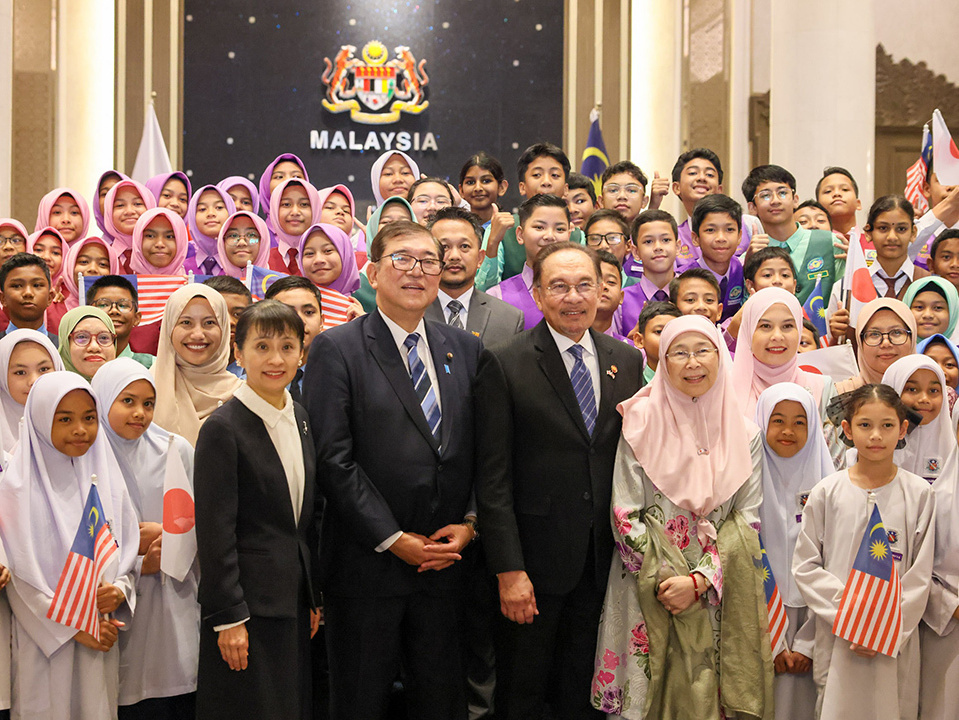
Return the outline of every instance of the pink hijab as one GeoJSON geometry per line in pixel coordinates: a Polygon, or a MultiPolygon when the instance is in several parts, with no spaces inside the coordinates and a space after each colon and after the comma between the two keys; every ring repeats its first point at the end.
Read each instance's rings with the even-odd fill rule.
{"type": "MultiPolygon", "coordinates": [[[[356,208],[354,198],[349,188],[341,184],[340,184],[318,190],[318,201],[317,206],[321,215],[324,206],[327,200],[333,193],[338,192],[342,194],[348,201],[351,215],[354,219],[353,224],[353,230],[348,236],[352,248],[356,250],[365,251],[366,249],[365,235],[356,221],[356,208]]],[[[314,222],[320,222],[320,217],[319,215],[314,218],[314,222]]]]}
{"type": "Polygon", "coordinates": [[[64,302],[69,310],[79,306],[79,289],[77,283],[76,271],[75,267],[80,254],[85,246],[92,243],[99,244],[106,249],[109,261],[109,274],[120,274],[120,265],[118,257],[113,247],[100,237],[91,236],[74,244],[70,249],[63,263],[62,279],[67,292],[64,302]]]}
{"type": "Polygon", "coordinates": [[[752,338],[763,315],[774,305],[781,304],[787,308],[795,321],[797,333],[801,333],[803,316],[801,306],[796,296],[781,288],[769,287],[758,291],[747,300],[742,310],[743,314],[737,342],[737,351],[732,367],[732,382],[736,394],[742,401],[744,414],[750,418],[754,416],[759,395],[770,386],[784,382],[791,382],[806,388],[812,395],[818,408],[820,404],[825,384],[822,376],[800,370],[798,350],[783,366],[771,366],[757,360],[751,350],[752,338]]]}
{"type": "Polygon", "coordinates": [[[38,208],[38,214],[34,232],[39,231],[47,227],[54,227],[50,217],[53,207],[61,196],[66,195],[73,198],[78,207],[80,212],[82,225],[77,237],[81,239],[87,237],[90,220],[90,210],[88,204],[81,194],[69,188],[64,187],[52,190],[41,198],[38,208]]]}
{"type": "Polygon", "coordinates": [[[325,223],[314,223],[301,237],[298,249],[297,262],[302,275],[306,278],[306,273],[303,263],[303,255],[304,249],[311,235],[317,231],[322,232],[336,249],[340,257],[342,267],[340,275],[326,287],[348,296],[353,294],[360,286],[360,276],[352,246],[345,232],[337,226],[325,223]]]}
{"type": "Polygon", "coordinates": [[[117,257],[132,249],[133,241],[133,235],[123,233],[114,225],[112,208],[117,194],[122,188],[132,188],[136,190],[143,200],[147,211],[156,207],[156,200],[152,193],[142,184],[130,179],[124,179],[113,186],[108,193],[104,202],[104,223],[106,231],[114,240],[112,246],[114,252],[117,257]]]}
{"type": "Polygon", "coordinates": [[[217,187],[228,193],[231,188],[238,186],[243,186],[249,192],[254,213],[259,212],[260,206],[259,193],[256,186],[247,178],[240,176],[230,176],[217,183],[217,187]]]}
{"type": "MultiPolygon", "coordinates": [[[[62,277],[70,247],[58,230],[52,227],[45,227],[27,237],[27,252],[34,253],[35,244],[43,237],[48,236],[52,237],[60,243],[61,249],[61,265],[59,271],[51,275],[51,287],[55,288],[62,277]]],[[[0,222],[0,226],[8,223],[0,222]]]]}
{"type": "Polygon", "coordinates": [[[165,208],[154,208],[147,211],[140,216],[134,229],[131,261],[130,265],[134,273],[141,274],[164,275],[185,275],[184,265],[189,245],[189,238],[186,226],[180,216],[174,212],[165,208]],[[142,246],[143,235],[148,227],[156,218],[162,216],[169,222],[174,232],[176,245],[175,253],[169,265],[160,269],[148,262],[143,253],[142,246]]]}
{"type": "MultiPolygon", "coordinates": [[[[94,201],[92,208],[93,212],[93,217],[97,225],[104,235],[108,242],[112,242],[112,237],[110,237],[105,225],[105,221],[103,213],[99,210],[99,196],[100,190],[105,180],[112,176],[117,176],[119,180],[125,180],[129,179],[126,175],[116,170],[106,170],[100,177],[97,183],[93,197],[94,201]]],[[[106,205],[104,200],[104,207],[106,205]]]]}
{"type": "Polygon", "coordinates": [[[217,238],[213,236],[209,236],[201,232],[197,224],[196,216],[199,199],[205,192],[212,191],[218,194],[225,204],[228,216],[235,213],[236,209],[232,199],[227,192],[214,185],[205,185],[194,192],[190,201],[186,219],[192,241],[206,256],[216,256],[217,238]]]}
{"type": "Polygon", "coordinates": [[[225,220],[217,239],[217,260],[226,275],[240,279],[245,279],[246,273],[246,268],[237,267],[227,257],[225,245],[225,236],[234,220],[240,216],[250,218],[260,236],[257,254],[253,261],[253,265],[265,268],[268,267],[268,261],[271,248],[269,232],[265,221],[257,215],[248,211],[237,211],[225,220]]]}
{"type": "Polygon", "coordinates": [[[275,238],[280,255],[285,259],[288,255],[289,251],[298,249],[301,234],[291,235],[285,232],[279,225],[278,214],[283,193],[290,184],[298,184],[304,187],[312,207],[313,223],[318,221],[321,208],[317,189],[307,181],[297,178],[289,178],[278,185],[274,190],[270,198],[269,206],[270,210],[267,219],[267,223],[275,238]]]}
{"type": "Polygon", "coordinates": [[[687,315],[669,322],[662,332],[659,353],[659,369],[652,382],[617,407],[623,418],[622,432],[636,459],[655,486],[673,503],[699,517],[700,543],[717,536],[715,529],[705,516],[730,499],[752,473],[750,442],[759,429],[743,415],[729,376],[728,354],[718,329],[703,317],[687,315]],[[714,385],[700,398],[692,398],[676,389],[670,382],[666,355],[675,340],[685,333],[696,333],[708,341],[719,350],[718,372],[714,385]]]}
{"type": "MultiPolygon", "coordinates": [[[[0,228],[7,227],[12,228],[22,235],[25,240],[29,253],[29,240],[30,236],[27,231],[25,226],[20,221],[13,218],[0,218],[0,228]]],[[[42,230],[47,227],[46,225],[41,228],[37,230],[42,230]]],[[[59,237],[59,232],[54,230],[59,237]]]]}
{"type": "Polygon", "coordinates": [[[299,166],[303,173],[303,180],[309,183],[309,175],[302,160],[292,153],[282,153],[275,158],[272,162],[267,165],[259,180],[259,198],[268,222],[271,210],[270,199],[271,195],[270,190],[270,184],[273,171],[276,165],[282,162],[287,161],[293,162],[299,166]]]}

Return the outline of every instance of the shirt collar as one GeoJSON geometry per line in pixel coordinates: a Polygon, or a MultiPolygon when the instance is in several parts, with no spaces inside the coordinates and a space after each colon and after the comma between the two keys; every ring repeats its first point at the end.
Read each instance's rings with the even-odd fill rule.
{"type": "Polygon", "coordinates": [[[529,265],[525,264],[523,266],[521,275],[523,276],[524,283],[528,291],[532,292],[533,280],[533,269],[529,265]]]}
{"type": "MultiPolygon", "coordinates": [[[[377,310],[386,324],[398,348],[403,346],[410,333],[401,327],[380,310],[377,310]]],[[[421,339],[426,340],[425,323],[423,318],[421,318],[414,331],[420,335],[421,339]]]]}
{"type": "Polygon", "coordinates": [[[729,277],[733,266],[733,263],[731,259],[727,271],[724,275],[718,274],[707,265],[705,259],[701,257],[697,262],[698,265],[712,273],[717,280],[718,281],[729,277]]]}
{"type": "Polygon", "coordinates": [[[581,339],[578,343],[567,337],[559,333],[547,322],[547,326],[561,355],[574,345],[580,345],[584,350],[584,355],[596,356],[595,346],[589,330],[586,331],[581,339]]]}
{"type": "Polygon", "coordinates": [[[441,288],[438,292],[438,296],[442,309],[445,311],[450,301],[455,299],[460,302],[467,311],[470,303],[474,288],[471,284],[471,287],[458,298],[453,298],[446,293],[441,288]]]}
{"type": "Polygon", "coordinates": [[[668,286],[664,288],[658,288],[644,275],[638,280],[644,294],[648,300],[652,300],[652,299],[656,292],[662,290],[667,293],[667,297],[669,293],[668,286]]]}
{"type": "Polygon", "coordinates": [[[882,268],[878,260],[874,261],[871,269],[871,274],[884,278],[893,279],[904,273],[911,280],[914,276],[915,266],[911,259],[907,257],[897,271],[892,275],[888,275],[882,268]]]}
{"type": "Polygon", "coordinates": [[[796,223],[796,229],[792,235],[783,243],[790,251],[794,251],[804,233],[808,232],[808,229],[803,227],[796,223]]]}
{"type": "Polygon", "coordinates": [[[291,396],[288,390],[284,390],[285,405],[283,409],[278,409],[261,397],[244,381],[235,392],[235,397],[239,400],[268,426],[274,428],[282,421],[291,422],[295,428],[296,424],[291,396]]]}

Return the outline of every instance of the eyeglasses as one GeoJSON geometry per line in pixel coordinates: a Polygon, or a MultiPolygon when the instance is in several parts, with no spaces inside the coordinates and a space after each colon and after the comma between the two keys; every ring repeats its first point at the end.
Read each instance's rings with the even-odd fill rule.
{"type": "Polygon", "coordinates": [[[640,195],[643,191],[642,185],[634,184],[628,184],[624,186],[616,184],[608,184],[603,187],[603,194],[616,195],[623,191],[630,197],[635,197],[640,195]]]}
{"type": "Polygon", "coordinates": [[[134,308],[132,301],[123,299],[117,300],[102,299],[95,302],[93,306],[107,313],[114,307],[121,312],[128,312],[134,308]]]}
{"type": "Polygon", "coordinates": [[[891,345],[899,346],[907,343],[912,335],[910,329],[896,328],[887,332],[881,332],[877,330],[873,330],[863,331],[860,336],[862,343],[867,346],[874,347],[881,345],[886,337],[891,345]]]}
{"type": "Polygon", "coordinates": [[[224,236],[225,245],[232,247],[234,247],[239,244],[242,239],[249,245],[257,245],[260,241],[260,236],[255,232],[250,231],[244,234],[235,231],[229,232],[224,236]]]}
{"type": "Polygon", "coordinates": [[[95,338],[97,344],[101,347],[108,347],[115,344],[115,335],[108,332],[99,332],[95,336],[88,332],[84,331],[79,331],[69,334],[70,340],[79,347],[85,347],[90,344],[91,340],[95,338]]]}
{"type": "Polygon", "coordinates": [[[443,208],[451,206],[451,201],[447,196],[434,197],[420,195],[413,198],[411,204],[422,207],[433,205],[437,207],[443,208]]]}
{"type": "Polygon", "coordinates": [[[781,188],[774,192],[770,190],[765,190],[756,194],[755,198],[764,202],[769,202],[774,196],[781,200],[786,200],[792,195],[792,190],[787,188],[781,188]]]}
{"type": "Polygon", "coordinates": [[[436,258],[426,258],[418,259],[406,254],[400,253],[395,253],[388,256],[390,259],[394,268],[401,271],[408,272],[412,271],[415,267],[417,263],[419,263],[423,273],[431,276],[441,275],[446,263],[436,258]]]}
{"type": "Polygon", "coordinates": [[[26,244],[25,238],[20,235],[12,235],[8,236],[0,235],[0,247],[4,246],[9,245],[17,246],[26,244]]]}
{"type": "Polygon", "coordinates": [[[690,359],[694,358],[699,362],[703,362],[712,354],[719,351],[713,347],[706,347],[693,351],[679,350],[667,353],[665,356],[668,360],[678,365],[684,365],[689,363],[690,359]]]}
{"type": "Polygon", "coordinates": [[[596,293],[597,288],[597,284],[592,282],[584,282],[574,285],[560,282],[556,282],[546,286],[545,291],[554,298],[561,298],[566,296],[574,290],[582,297],[589,297],[596,293]]]}
{"type": "Polygon", "coordinates": [[[612,233],[598,234],[592,234],[586,235],[586,240],[588,245],[594,247],[598,246],[604,241],[610,246],[616,246],[622,243],[626,240],[626,235],[620,232],[610,232],[612,233]]]}

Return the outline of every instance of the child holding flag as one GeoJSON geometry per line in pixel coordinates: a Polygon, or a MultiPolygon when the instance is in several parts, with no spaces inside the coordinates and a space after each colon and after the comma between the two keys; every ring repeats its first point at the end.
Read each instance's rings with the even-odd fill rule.
{"type": "Polygon", "coordinates": [[[926,606],[932,574],[935,528],[935,498],[928,482],[895,464],[894,452],[905,440],[908,428],[907,408],[889,386],[870,384],[855,390],[847,401],[842,426],[847,443],[856,446],[858,461],[847,470],[829,475],[813,488],[806,503],[793,561],[794,581],[816,619],[815,648],[813,657],[814,679],[818,691],[817,706],[821,720],[888,717],[917,719],[920,670],[918,626],[926,606]]]}
{"type": "Polygon", "coordinates": [[[98,433],[101,415],[88,383],[77,374],[59,371],[43,374],[32,388],[25,407],[20,442],[5,472],[0,489],[0,531],[13,579],[6,589],[13,612],[13,716],[52,720],[75,718],[106,720],[116,716],[119,653],[112,650],[120,629],[132,613],[136,599],[134,579],[139,533],[135,511],[108,441],[98,433]]]}
{"type": "Polygon", "coordinates": [[[832,460],[822,433],[816,431],[818,408],[810,392],[796,383],[784,382],[769,387],[760,395],[756,405],[755,422],[763,432],[763,501],[760,507],[761,535],[768,561],[773,589],[777,588],[786,619],[786,626],[778,638],[774,636],[774,614],[770,612],[770,632],[776,673],[775,702],[777,720],[808,719],[814,716],[816,692],[811,673],[815,634],[815,618],[808,610],[791,572],[791,562],[799,533],[803,508],[811,490],[822,478],[834,472],[832,460]]]}

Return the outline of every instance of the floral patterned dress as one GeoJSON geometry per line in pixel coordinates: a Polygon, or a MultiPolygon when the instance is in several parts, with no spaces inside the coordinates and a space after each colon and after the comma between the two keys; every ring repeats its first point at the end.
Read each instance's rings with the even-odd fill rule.
{"type": "MultiPolygon", "coordinates": [[[[707,578],[712,586],[707,595],[699,601],[708,613],[713,631],[713,647],[718,650],[723,580],[723,573],[715,543],[707,537],[702,544],[697,536],[698,517],[689,511],[673,504],[653,483],[639,464],[628,444],[621,438],[614,469],[611,514],[617,551],[612,560],[597,645],[592,691],[593,706],[610,715],[638,720],[642,718],[649,678],[649,645],[637,587],[637,577],[642,565],[648,541],[643,515],[649,513],[663,524],[668,538],[683,554],[690,568],[707,578]]],[[[753,467],[751,475],[731,498],[706,516],[717,530],[733,510],[738,510],[758,531],[759,525],[758,511],[762,498],[761,476],[763,447],[760,433],[749,441],[753,467]]]]}

